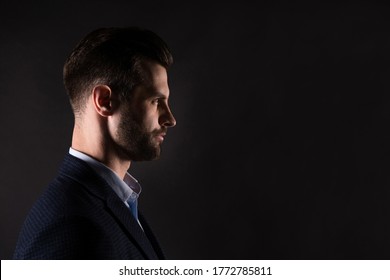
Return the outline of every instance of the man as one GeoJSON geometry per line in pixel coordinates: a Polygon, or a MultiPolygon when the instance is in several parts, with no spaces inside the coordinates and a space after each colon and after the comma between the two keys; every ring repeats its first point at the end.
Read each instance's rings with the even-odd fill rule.
{"type": "Polygon", "coordinates": [[[135,27],[126,28],[103,28],[93,31],[80,41],[64,64],[64,82],[74,114],[75,120],[71,147],[60,168],[58,176],[48,187],[32,208],[22,228],[14,255],[14,259],[164,259],[163,253],[149,226],[137,208],[137,199],[141,191],[141,186],[127,171],[130,167],[132,161],[153,160],[160,156],[162,143],[169,127],[173,127],[176,122],[168,106],[169,90],[167,76],[167,69],[172,63],[172,57],[165,42],[157,35],[151,31],[135,27]]]}

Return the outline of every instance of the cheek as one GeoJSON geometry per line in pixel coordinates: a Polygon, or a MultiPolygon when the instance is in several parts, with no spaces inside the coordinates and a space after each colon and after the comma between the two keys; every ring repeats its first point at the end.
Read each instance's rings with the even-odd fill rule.
{"type": "Polygon", "coordinates": [[[159,116],[158,111],[154,108],[156,107],[150,107],[149,108],[147,104],[139,104],[139,106],[133,109],[129,114],[134,122],[138,123],[142,130],[146,132],[151,132],[155,130],[160,128],[159,123],[159,116]]]}
{"type": "Polygon", "coordinates": [[[146,130],[149,131],[149,132],[159,128],[158,118],[153,115],[149,114],[150,115],[146,115],[143,121],[143,124],[146,130]]]}
{"type": "Polygon", "coordinates": [[[139,119],[143,124],[145,128],[150,131],[151,130],[155,129],[158,124],[158,112],[154,106],[150,107],[145,106],[139,111],[139,115],[137,115],[141,118],[139,119]]]}

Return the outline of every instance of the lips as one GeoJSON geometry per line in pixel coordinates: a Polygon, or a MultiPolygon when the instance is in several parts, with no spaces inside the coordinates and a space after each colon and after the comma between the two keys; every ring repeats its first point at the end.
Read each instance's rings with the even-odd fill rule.
{"type": "Polygon", "coordinates": [[[164,142],[164,138],[166,135],[166,133],[159,133],[161,134],[157,134],[156,137],[158,140],[162,142],[163,140],[164,142]]]}

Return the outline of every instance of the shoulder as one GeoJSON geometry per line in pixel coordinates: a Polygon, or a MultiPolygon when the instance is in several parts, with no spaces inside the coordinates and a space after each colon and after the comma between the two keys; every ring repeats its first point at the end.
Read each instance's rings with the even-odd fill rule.
{"type": "Polygon", "coordinates": [[[56,178],[47,186],[28,213],[20,232],[14,258],[33,258],[37,259],[46,258],[61,259],[93,258],[99,258],[98,253],[94,252],[92,243],[98,242],[104,247],[110,240],[109,236],[110,232],[117,229],[111,215],[107,210],[106,203],[107,199],[113,192],[104,180],[87,165],[80,160],[71,158],[62,165],[56,178]],[[81,254],[87,251],[94,254],[86,256],[81,254]]]}
{"type": "Polygon", "coordinates": [[[78,181],[66,176],[58,175],[46,188],[31,208],[25,220],[20,233],[14,255],[14,259],[78,259],[95,258],[98,256],[93,247],[94,241],[101,243],[107,241],[107,233],[105,221],[104,201],[90,193],[87,186],[78,181]]]}

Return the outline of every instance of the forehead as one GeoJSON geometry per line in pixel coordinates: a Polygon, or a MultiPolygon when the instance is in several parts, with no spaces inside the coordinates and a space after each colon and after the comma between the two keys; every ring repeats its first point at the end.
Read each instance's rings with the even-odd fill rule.
{"type": "Polygon", "coordinates": [[[142,85],[147,88],[154,89],[159,91],[163,91],[160,93],[169,93],[166,91],[169,91],[168,84],[168,77],[166,68],[159,64],[159,63],[152,61],[149,60],[141,62],[141,66],[143,74],[143,81],[142,85]]]}
{"type": "Polygon", "coordinates": [[[134,93],[135,96],[139,98],[145,98],[152,97],[156,95],[164,95],[167,99],[169,95],[168,77],[167,70],[163,66],[156,62],[147,60],[149,61],[143,61],[141,64],[143,80],[142,84],[137,87],[134,93]]]}

